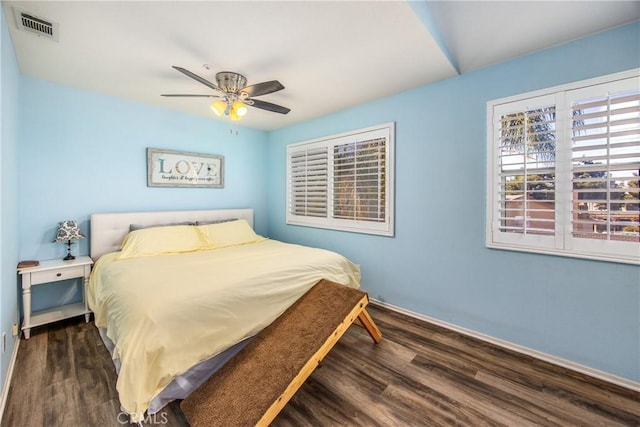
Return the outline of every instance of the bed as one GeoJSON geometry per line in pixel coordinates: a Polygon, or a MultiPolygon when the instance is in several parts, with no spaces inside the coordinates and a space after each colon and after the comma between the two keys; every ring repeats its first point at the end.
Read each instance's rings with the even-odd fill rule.
{"type": "Polygon", "coordinates": [[[101,335],[114,360],[118,373],[117,388],[122,408],[136,421],[156,412],[172,400],[184,398],[249,342],[251,338],[274,320],[317,282],[323,279],[359,288],[360,268],[344,257],[331,251],[289,244],[264,238],[253,232],[253,210],[247,209],[135,213],[97,214],[91,215],[91,255],[95,262],[88,289],[88,301],[101,335]]]}

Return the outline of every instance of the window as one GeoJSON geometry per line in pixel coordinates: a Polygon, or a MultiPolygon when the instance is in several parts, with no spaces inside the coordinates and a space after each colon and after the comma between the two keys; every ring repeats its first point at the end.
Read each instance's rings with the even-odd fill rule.
{"type": "Polygon", "coordinates": [[[389,236],[393,236],[393,174],[394,152],[394,123],[378,126],[291,145],[287,146],[287,224],[299,225],[389,236]]]}
{"type": "Polygon", "coordinates": [[[640,264],[640,96],[638,70],[627,72],[488,103],[487,246],[491,247],[640,264]]]}

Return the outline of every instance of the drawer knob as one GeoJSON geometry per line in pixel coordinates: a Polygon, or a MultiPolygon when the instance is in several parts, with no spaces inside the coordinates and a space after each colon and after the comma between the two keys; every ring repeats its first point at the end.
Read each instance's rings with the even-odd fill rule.
{"type": "Polygon", "coordinates": [[[58,277],[59,277],[63,274],[59,272],[55,275],[58,277]]]}

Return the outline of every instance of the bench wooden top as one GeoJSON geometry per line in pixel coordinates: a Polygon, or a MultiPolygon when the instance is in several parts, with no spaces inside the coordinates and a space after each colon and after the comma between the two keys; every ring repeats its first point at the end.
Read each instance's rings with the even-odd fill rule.
{"type": "Polygon", "coordinates": [[[181,403],[181,408],[192,426],[240,426],[267,425],[272,421],[323,359],[352,323],[358,318],[376,343],[382,338],[380,332],[365,309],[368,299],[365,292],[328,281],[322,280],[312,288],[270,325],[262,331],[241,351],[181,403]]]}

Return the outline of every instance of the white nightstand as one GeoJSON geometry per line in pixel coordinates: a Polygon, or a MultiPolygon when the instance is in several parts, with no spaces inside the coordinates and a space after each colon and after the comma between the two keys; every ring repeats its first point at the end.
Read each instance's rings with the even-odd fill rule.
{"type": "Polygon", "coordinates": [[[61,259],[43,261],[37,266],[18,269],[18,273],[22,278],[23,302],[24,319],[22,328],[26,339],[30,339],[30,328],[64,319],[84,314],[88,323],[90,318],[90,312],[88,308],[86,292],[93,260],[87,256],[80,256],[73,260],[65,261],[61,259]],[[76,303],[31,313],[31,287],[74,278],[83,278],[83,301],[76,303]]]}

